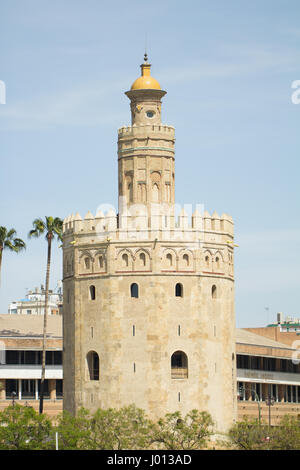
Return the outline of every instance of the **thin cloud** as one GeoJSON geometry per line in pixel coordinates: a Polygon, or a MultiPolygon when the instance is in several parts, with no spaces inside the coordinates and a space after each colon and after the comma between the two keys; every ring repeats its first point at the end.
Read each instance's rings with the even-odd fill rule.
{"type": "Polygon", "coordinates": [[[120,87],[120,83],[115,82],[103,83],[98,81],[93,83],[89,83],[53,94],[36,96],[30,99],[12,105],[8,104],[1,109],[0,120],[2,120],[2,129],[9,130],[27,130],[45,128],[54,125],[95,126],[109,124],[126,118],[125,113],[111,112],[107,112],[108,107],[108,98],[114,93],[119,93],[120,87]],[[105,108],[105,113],[98,111],[105,108]]]}
{"type": "Polygon", "coordinates": [[[216,53],[219,57],[213,61],[209,60],[201,60],[187,66],[171,67],[164,70],[160,75],[160,81],[176,82],[197,80],[203,78],[220,78],[244,75],[247,74],[255,74],[277,68],[288,68],[292,70],[298,70],[299,66],[299,52],[292,50],[283,50],[279,51],[265,46],[258,45],[254,47],[247,47],[229,44],[220,46],[219,52],[216,53]]]}
{"type": "MultiPolygon", "coordinates": [[[[39,129],[57,125],[80,126],[96,126],[127,121],[127,114],[116,111],[108,111],[111,107],[111,96],[117,96],[124,87],[124,83],[132,83],[132,77],[125,77],[121,80],[103,81],[97,81],[81,84],[75,87],[52,94],[33,97],[24,101],[13,104],[8,103],[0,109],[0,120],[2,124],[2,129],[9,130],[24,130],[39,129]],[[105,113],[98,110],[105,109],[105,113]]],[[[201,60],[186,66],[175,67],[162,70],[159,77],[160,82],[170,83],[195,81],[204,78],[218,78],[235,77],[255,74],[277,68],[285,70],[298,68],[298,55],[294,50],[278,51],[265,46],[247,47],[227,44],[220,46],[218,53],[219,58],[213,60],[201,60]]]]}
{"type": "Polygon", "coordinates": [[[266,292],[276,292],[291,289],[299,289],[300,270],[299,265],[300,237],[300,229],[288,229],[286,230],[270,230],[236,235],[236,239],[239,246],[236,252],[236,274],[238,282],[238,288],[239,292],[251,294],[266,292]],[[293,246],[293,251],[289,248],[293,246]]]}

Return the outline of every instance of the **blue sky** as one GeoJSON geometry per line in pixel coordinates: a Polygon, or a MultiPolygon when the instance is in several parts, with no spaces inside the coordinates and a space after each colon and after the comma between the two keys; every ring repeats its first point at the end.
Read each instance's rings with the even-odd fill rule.
{"type": "MultiPolygon", "coordinates": [[[[89,209],[94,213],[101,203],[117,204],[117,128],[130,124],[129,101],[124,94],[139,74],[147,36],[147,47],[153,75],[167,92],[163,107],[163,122],[176,127],[176,201],[180,204],[203,204],[209,212],[228,213],[234,217],[237,247],[235,255],[237,327],[262,326],[273,320],[279,311],[287,315],[300,316],[300,297],[299,130],[300,106],[292,103],[292,82],[300,79],[300,4],[298,0],[155,1],[105,2],[97,0],[44,0],[12,0],[2,3],[0,21],[0,79],[6,84],[6,105],[0,104],[0,225],[16,228],[19,236],[27,241],[27,251],[18,255],[4,252],[0,293],[0,313],[6,313],[9,302],[25,296],[26,290],[45,283],[46,245],[44,240],[26,240],[34,218],[49,215],[64,217],[78,211],[83,217],[89,209]]],[[[53,255],[52,288],[61,277],[61,251],[56,244],[53,255]]]]}

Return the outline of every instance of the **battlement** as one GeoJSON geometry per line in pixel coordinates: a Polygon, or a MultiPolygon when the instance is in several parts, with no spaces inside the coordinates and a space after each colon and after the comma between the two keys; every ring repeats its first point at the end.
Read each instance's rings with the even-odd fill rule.
{"type": "Polygon", "coordinates": [[[127,137],[132,137],[141,135],[157,133],[158,134],[162,134],[173,139],[175,135],[175,127],[167,125],[162,125],[146,124],[148,125],[143,125],[135,126],[137,125],[129,126],[124,126],[118,129],[118,138],[127,137]]]}
{"type": "Polygon", "coordinates": [[[132,208],[127,208],[117,215],[113,209],[109,210],[105,215],[100,210],[95,216],[89,211],[83,220],[79,214],[71,215],[64,219],[63,228],[64,235],[73,234],[88,234],[92,233],[101,238],[109,237],[116,240],[126,239],[126,237],[140,239],[150,239],[153,237],[164,240],[170,239],[195,241],[203,239],[203,233],[225,235],[233,239],[234,227],[232,217],[226,214],[218,215],[215,211],[211,216],[206,210],[201,215],[197,209],[191,216],[183,209],[177,217],[169,212],[166,215],[159,206],[156,211],[154,209],[149,217],[143,208],[137,209],[133,214],[132,208]]]}

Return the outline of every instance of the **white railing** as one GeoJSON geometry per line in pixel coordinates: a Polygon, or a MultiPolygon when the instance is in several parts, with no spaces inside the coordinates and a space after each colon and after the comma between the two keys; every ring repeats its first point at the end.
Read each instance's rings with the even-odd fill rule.
{"type": "MultiPolygon", "coordinates": [[[[42,365],[14,365],[2,364],[0,367],[0,379],[40,379],[41,375],[42,365]]],[[[45,378],[48,379],[63,379],[63,370],[62,365],[46,365],[45,378]]]]}
{"type": "Polygon", "coordinates": [[[279,372],[273,371],[265,371],[250,369],[241,369],[237,368],[237,380],[247,382],[258,382],[274,384],[300,385],[300,373],[279,372]]]}

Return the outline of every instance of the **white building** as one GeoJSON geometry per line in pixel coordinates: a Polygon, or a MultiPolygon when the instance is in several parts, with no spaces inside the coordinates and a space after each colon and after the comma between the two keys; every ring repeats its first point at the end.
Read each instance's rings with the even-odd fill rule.
{"type": "MultiPolygon", "coordinates": [[[[29,290],[24,298],[17,301],[12,302],[9,304],[8,313],[11,314],[44,315],[45,311],[45,290],[43,285],[41,285],[40,289],[36,287],[34,290],[29,290]]],[[[62,291],[61,282],[59,282],[55,290],[49,290],[48,305],[48,315],[57,315],[61,314],[62,298],[62,291]]]]}

